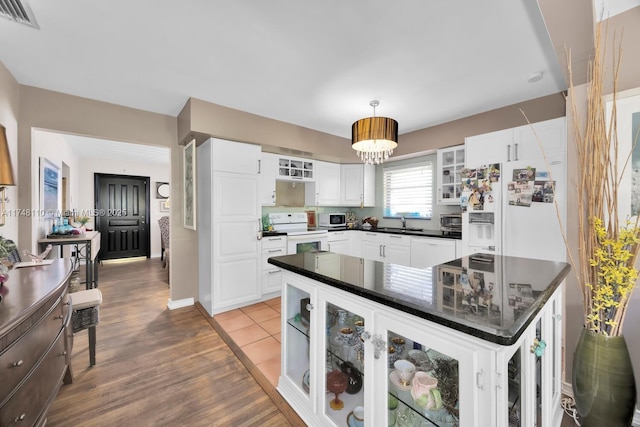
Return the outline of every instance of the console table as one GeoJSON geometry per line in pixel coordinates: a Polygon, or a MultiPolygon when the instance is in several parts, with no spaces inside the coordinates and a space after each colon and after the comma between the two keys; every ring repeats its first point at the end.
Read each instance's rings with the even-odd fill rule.
{"type": "Polygon", "coordinates": [[[0,305],[0,385],[0,426],[6,426],[15,424],[40,426],[46,424],[46,415],[63,381],[67,383],[73,381],[70,368],[70,359],[72,347],[72,335],[70,329],[71,310],[67,292],[69,278],[72,271],[71,261],[67,259],[55,259],[51,265],[42,265],[11,270],[9,280],[3,285],[5,295],[0,305]]]}
{"type": "Polygon", "coordinates": [[[48,244],[60,247],[60,257],[63,258],[63,249],[65,245],[79,246],[83,246],[86,253],[84,257],[86,264],[86,289],[90,289],[98,286],[98,264],[96,260],[100,250],[100,244],[101,236],[99,231],[88,231],[83,234],[57,237],[48,237],[37,240],[41,251],[45,249],[48,244]]]}

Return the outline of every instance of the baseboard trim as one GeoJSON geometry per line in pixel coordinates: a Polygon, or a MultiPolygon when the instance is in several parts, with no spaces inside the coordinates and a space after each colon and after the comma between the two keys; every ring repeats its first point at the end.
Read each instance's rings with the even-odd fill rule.
{"type": "MultiPolygon", "coordinates": [[[[570,383],[564,382],[562,384],[562,391],[563,395],[573,398],[573,393],[572,386],[570,383]]],[[[632,422],[632,426],[635,427],[640,427],[640,410],[637,406],[636,408],[632,422]]]]}
{"type": "Polygon", "coordinates": [[[189,306],[193,306],[195,303],[193,296],[192,298],[188,298],[177,300],[173,300],[169,299],[168,302],[167,307],[171,310],[177,309],[189,306]]]}

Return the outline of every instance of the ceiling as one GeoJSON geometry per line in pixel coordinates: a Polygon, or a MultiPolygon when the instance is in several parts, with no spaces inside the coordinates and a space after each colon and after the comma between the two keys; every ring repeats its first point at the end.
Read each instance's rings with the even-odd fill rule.
{"type": "Polygon", "coordinates": [[[28,0],[39,30],[0,18],[0,59],[19,83],[173,116],[177,116],[190,97],[348,138],[353,121],[372,115],[370,100],[380,99],[376,114],[397,119],[400,134],[565,90],[566,85],[536,1],[472,0],[444,1],[406,0],[391,3],[383,0],[328,0],[321,2],[290,0],[253,1],[221,0],[138,0],[134,1],[28,0]],[[529,77],[542,72],[543,79],[530,84],[529,77]]]}

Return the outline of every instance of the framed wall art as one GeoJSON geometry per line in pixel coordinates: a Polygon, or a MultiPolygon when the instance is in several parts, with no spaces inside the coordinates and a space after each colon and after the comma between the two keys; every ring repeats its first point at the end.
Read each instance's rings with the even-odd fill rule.
{"type": "MultiPolygon", "coordinates": [[[[623,221],[628,218],[637,216],[640,212],[640,87],[616,93],[616,113],[618,149],[619,156],[618,161],[620,168],[625,167],[620,178],[619,195],[619,220],[623,221]]],[[[607,116],[607,126],[610,122],[613,106],[613,98],[611,94],[604,98],[607,116]]]]}
{"type": "Polygon", "coordinates": [[[195,138],[183,147],[183,195],[184,193],[183,213],[184,227],[189,229],[196,230],[196,174],[196,149],[195,138]]]}
{"type": "Polygon", "coordinates": [[[60,214],[61,190],[61,176],[60,167],[51,161],[43,157],[40,157],[40,211],[42,212],[45,219],[51,219],[60,214]]]}

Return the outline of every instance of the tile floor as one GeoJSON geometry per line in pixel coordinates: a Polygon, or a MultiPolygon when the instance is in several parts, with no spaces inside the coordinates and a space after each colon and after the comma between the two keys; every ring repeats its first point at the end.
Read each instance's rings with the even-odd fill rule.
{"type": "Polygon", "coordinates": [[[246,355],[275,387],[277,384],[280,373],[280,358],[281,354],[280,343],[280,297],[215,315],[214,318],[246,355]]]}

